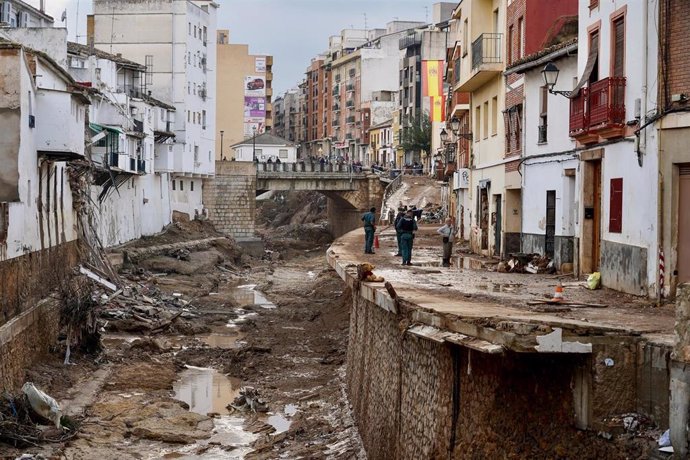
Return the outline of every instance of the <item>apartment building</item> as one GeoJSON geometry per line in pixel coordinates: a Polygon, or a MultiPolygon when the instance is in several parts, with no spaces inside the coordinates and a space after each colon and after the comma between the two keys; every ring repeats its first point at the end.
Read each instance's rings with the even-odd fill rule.
{"type": "Polygon", "coordinates": [[[524,97],[524,108],[521,126],[524,138],[523,149],[520,171],[522,175],[521,252],[546,254],[562,272],[569,272],[573,270],[577,196],[575,192],[578,162],[574,142],[569,136],[569,99],[562,94],[551,94],[544,81],[542,72],[547,63],[554,63],[560,70],[559,81],[570,82],[577,78],[577,38],[565,34],[562,42],[549,46],[512,63],[506,70],[507,75],[519,77],[524,97]]]}
{"type": "MultiPolygon", "coordinates": [[[[273,126],[273,109],[272,105],[273,89],[272,56],[250,54],[248,44],[230,44],[230,35],[228,30],[218,30],[217,35],[217,102],[216,129],[223,132],[224,145],[228,146],[271,130],[273,126]]],[[[226,159],[230,160],[234,158],[234,151],[228,148],[221,153],[220,136],[216,135],[216,160],[226,159]]]]}
{"type": "Polygon", "coordinates": [[[172,126],[176,107],[149,96],[146,90],[146,66],[86,45],[67,42],[68,71],[81,87],[88,89],[90,104],[88,112],[88,132],[91,137],[88,148],[97,174],[91,188],[91,200],[98,205],[94,209],[97,221],[95,227],[101,242],[106,246],[118,245],[131,240],[160,232],[173,219],[169,193],[174,186],[171,178],[173,138],[172,126]]]}
{"type": "Polygon", "coordinates": [[[330,69],[324,66],[324,55],[313,58],[306,72],[306,94],[306,127],[305,148],[306,154],[313,157],[330,156],[331,152],[329,143],[327,139],[327,127],[332,113],[328,93],[331,83],[331,74],[330,69]]]}
{"type": "Polygon", "coordinates": [[[490,256],[501,255],[505,220],[505,189],[520,188],[519,173],[507,175],[505,155],[505,126],[502,116],[504,111],[506,86],[502,73],[505,67],[505,50],[504,31],[506,27],[506,0],[463,0],[459,4],[454,15],[461,28],[461,53],[457,91],[469,93],[472,145],[469,183],[472,207],[470,246],[474,252],[490,256]]]}
{"type": "Polygon", "coordinates": [[[156,99],[171,102],[176,109],[173,131],[175,135],[172,151],[172,173],[177,188],[170,190],[173,210],[192,216],[203,214],[201,179],[214,176],[216,131],[216,21],[217,3],[205,0],[155,0],[143,3],[135,0],[95,0],[93,6],[94,13],[88,23],[87,38],[95,47],[146,65],[145,82],[156,99]],[[192,191],[192,180],[196,184],[192,191]]]}
{"type": "Polygon", "coordinates": [[[40,28],[53,27],[54,19],[45,13],[44,4],[44,0],[40,0],[40,7],[37,8],[21,0],[3,0],[0,4],[0,27],[5,28],[40,28]]]}
{"type": "MultiPolygon", "coordinates": [[[[678,0],[659,2],[658,29],[651,29],[649,33],[659,30],[661,35],[659,39],[658,67],[663,73],[658,85],[657,99],[659,103],[657,115],[659,119],[659,177],[660,189],[658,221],[661,245],[658,264],[658,295],[675,295],[677,287],[682,283],[690,282],[690,153],[688,149],[690,142],[690,69],[687,58],[690,52],[688,33],[690,29],[690,3],[678,0]]],[[[644,118],[644,128],[639,128],[640,141],[653,134],[654,126],[648,124],[650,119],[644,118]]]]}

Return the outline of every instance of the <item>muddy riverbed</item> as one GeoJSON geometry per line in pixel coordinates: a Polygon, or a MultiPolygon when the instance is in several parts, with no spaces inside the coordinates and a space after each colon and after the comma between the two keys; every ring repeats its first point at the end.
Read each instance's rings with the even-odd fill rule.
{"type": "Polygon", "coordinates": [[[296,248],[283,240],[278,247],[291,249],[277,255],[275,249],[261,260],[230,255],[226,246],[203,247],[189,258],[198,267],[191,271],[174,266],[183,262],[156,257],[156,269],[166,271],[148,277],[162,296],[175,296],[187,310],[178,323],[157,334],[138,330],[129,322],[111,318],[103,323],[103,352],[97,355],[72,354],[72,365],[62,364],[64,350],[56,349],[46,362],[31,369],[26,376],[59,401],[66,413],[83,420],[77,437],[64,444],[51,444],[19,449],[0,444],[0,457],[13,458],[23,453],[41,454],[51,458],[81,459],[176,458],[194,459],[365,458],[344,394],[344,362],[346,354],[350,294],[325,262],[325,245],[296,248]],[[230,407],[243,387],[254,387],[268,407],[266,412],[241,411],[230,407]],[[208,267],[199,269],[207,258],[217,266],[222,258],[233,259],[234,269],[208,267]]]}

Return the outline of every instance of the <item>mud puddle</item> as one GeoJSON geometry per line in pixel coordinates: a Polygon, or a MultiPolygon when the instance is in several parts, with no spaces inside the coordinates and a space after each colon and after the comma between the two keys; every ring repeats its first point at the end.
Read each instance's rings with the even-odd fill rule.
{"type": "Polygon", "coordinates": [[[189,410],[202,415],[217,414],[213,419],[214,425],[213,435],[208,439],[183,448],[165,451],[164,458],[199,459],[242,459],[252,450],[250,446],[258,436],[243,429],[244,418],[231,415],[226,407],[238,395],[241,384],[241,380],[226,376],[213,369],[188,366],[186,370],[179,373],[179,378],[173,385],[173,390],[176,398],[185,402],[189,405],[189,410]]]}

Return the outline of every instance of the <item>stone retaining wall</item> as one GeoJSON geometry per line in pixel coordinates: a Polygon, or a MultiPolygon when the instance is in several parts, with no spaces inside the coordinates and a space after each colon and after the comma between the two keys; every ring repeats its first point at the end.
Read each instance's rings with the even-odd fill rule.
{"type": "Polygon", "coordinates": [[[209,219],[218,231],[235,239],[254,238],[256,202],[255,198],[256,190],[256,171],[254,163],[246,162],[239,162],[217,161],[214,178],[205,181],[203,191],[203,201],[209,212],[209,219]]]}

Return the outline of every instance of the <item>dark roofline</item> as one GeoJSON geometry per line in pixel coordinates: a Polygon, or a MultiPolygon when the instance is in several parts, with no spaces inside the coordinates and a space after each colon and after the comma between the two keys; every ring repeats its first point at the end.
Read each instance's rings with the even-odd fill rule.
{"type": "Polygon", "coordinates": [[[538,51],[517,61],[505,70],[504,75],[509,75],[515,73],[520,73],[546,63],[551,60],[561,57],[565,55],[570,55],[570,52],[577,51],[578,45],[577,37],[573,39],[562,43],[560,43],[538,51]]]}
{"type": "Polygon", "coordinates": [[[92,55],[98,58],[106,59],[112,61],[125,67],[133,68],[135,70],[144,71],[146,70],[146,66],[122,57],[103,51],[103,50],[78,43],[67,41],[67,47],[68,53],[90,56],[92,55]]]}
{"type": "Polygon", "coordinates": [[[30,10],[36,14],[54,23],[55,21],[53,17],[40,10],[33,6],[21,0],[12,0],[15,2],[30,10]]]}

